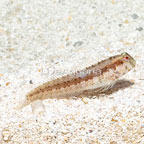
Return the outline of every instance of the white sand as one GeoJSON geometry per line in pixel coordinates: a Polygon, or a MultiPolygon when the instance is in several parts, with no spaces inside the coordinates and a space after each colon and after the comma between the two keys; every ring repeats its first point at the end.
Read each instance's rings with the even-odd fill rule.
{"type": "Polygon", "coordinates": [[[144,32],[143,28],[144,24],[144,1],[142,0],[81,0],[29,0],[1,0],[0,3],[0,140],[2,144],[68,144],[143,144],[144,142],[144,61],[144,32]],[[48,69],[61,71],[64,70],[76,70],[92,64],[113,55],[121,53],[122,52],[128,52],[136,59],[137,67],[122,78],[134,82],[132,86],[126,86],[126,81],[121,84],[121,89],[117,90],[111,94],[92,99],[88,98],[65,100],[67,99],[49,99],[44,101],[45,111],[42,115],[33,114],[30,105],[26,107],[21,111],[17,111],[15,107],[22,102],[28,92],[42,83],[64,74],[47,74],[48,69]]]}

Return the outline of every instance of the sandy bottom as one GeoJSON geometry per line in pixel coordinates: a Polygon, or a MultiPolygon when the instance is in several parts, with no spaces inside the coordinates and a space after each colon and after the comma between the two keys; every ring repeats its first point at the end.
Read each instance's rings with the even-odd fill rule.
{"type": "Polygon", "coordinates": [[[0,144],[91,144],[144,144],[144,71],[144,32],[143,28],[144,24],[144,0],[138,0],[134,1],[128,0],[103,0],[80,0],[76,1],[72,0],[36,0],[32,1],[28,0],[19,1],[15,0],[1,0],[0,3],[0,90],[0,144]],[[44,101],[45,111],[39,115],[33,112],[30,105],[26,106],[22,110],[18,111],[16,107],[23,102],[27,93],[34,88],[47,81],[54,79],[72,71],[78,70],[114,55],[122,53],[127,52],[135,58],[137,64],[135,68],[123,77],[117,83],[111,90],[100,96],[91,98],[86,97],[70,99],[48,99],[44,101]]]}

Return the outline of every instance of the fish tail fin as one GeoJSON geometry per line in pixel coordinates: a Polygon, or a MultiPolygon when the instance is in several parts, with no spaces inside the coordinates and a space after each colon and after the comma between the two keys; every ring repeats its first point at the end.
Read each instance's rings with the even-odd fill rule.
{"type": "Polygon", "coordinates": [[[21,110],[30,103],[29,102],[28,100],[25,100],[21,103],[20,101],[19,105],[16,106],[17,111],[18,110],[21,110]]]}

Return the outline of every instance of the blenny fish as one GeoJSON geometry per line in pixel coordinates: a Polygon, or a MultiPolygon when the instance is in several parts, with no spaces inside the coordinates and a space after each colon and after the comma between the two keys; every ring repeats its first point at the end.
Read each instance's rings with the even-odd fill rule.
{"type": "Polygon", "coordinates": [[[67,98],[71,95],[75,96],[76,95],[85,91],[98,88],[103,88],[102,90],[104,91],[110,88],[116,81],[119,78],[128,72],[133,68],[135,67],[136,63],[136,62],[133,57],[128,54],[129,53],[124,52],[124,53],[117,55],[111,57],[96,64],[90,66],[84,69],[68,75],[61,77],[51,81],[49,81],[43,84],[31,91],[26,95],[26,100],[21,104],[21,108],[37,100],[44,100],[50,98],[58,98],[63,97],[67,98]]]}

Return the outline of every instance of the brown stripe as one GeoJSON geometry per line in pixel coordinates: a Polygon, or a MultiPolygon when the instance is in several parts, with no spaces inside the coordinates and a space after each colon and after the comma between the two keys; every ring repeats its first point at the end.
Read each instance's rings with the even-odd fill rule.
{"type": "Polygon", "coordinates": [[[77,73],[75,73],[75,78],[69,81],[63,82],[52,86],[48,86],[44,88],[40,88],[40,89],[35,91],[35,92],[30,93],[29,96],[32,97],[34,95],[36,95],[42,92],[42,93],[46,91],[52,91],[54,89],[58,89],[68,87],[72,85],[76,85],[81,83],[82,81],[86,81],[85,82],[94,78],[94,77],[98,77],[109,70],[110,69],[116,70],[116,67],[123,64],[123,60],[122,62],[120,59],[114,62],[115,63],[110,62],[109,64],[108,60],[110,60],[110,61],[116,57],[117,56],[113,57],[112,57],[99,63],[95,65],[93,65],[89,67],[84,70],[80,71],[77,73]],[[84,71],[89,70],[90,74],[88,74],[83,77],[78,77],[78,74],[81,74],[81,72],[86,72],[84,71]]]}

